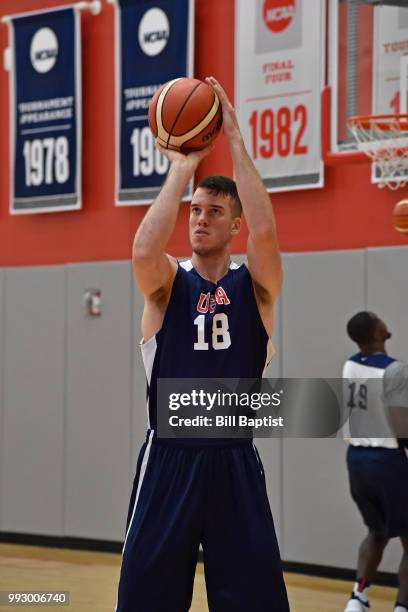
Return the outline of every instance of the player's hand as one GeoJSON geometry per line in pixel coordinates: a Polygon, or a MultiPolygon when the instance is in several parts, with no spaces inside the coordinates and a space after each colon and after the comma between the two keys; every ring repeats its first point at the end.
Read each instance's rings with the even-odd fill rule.
{"type": "Polygon", "coordinates": [[[234,108],[231,103],[225,91],[216,79],[212,76],[206,78],[207,85],[210,85],[218,96],[222,107],[223,119],[223,127],[225,136],[231,143],[235,142],[242,143],[242,137],[234,108]]]}
{"type": "Polygon", "coordinates": [[[195,151],[187,154],[181,152],[166,148],[159,144],[156,139],[156,146],[159,151],[173,164],[177,164],[182,165],[189,169],[193,173],[194,173],[200,162],[211,152],[213,148],[212,144],[205,148],[199,151],[195,151]]]}

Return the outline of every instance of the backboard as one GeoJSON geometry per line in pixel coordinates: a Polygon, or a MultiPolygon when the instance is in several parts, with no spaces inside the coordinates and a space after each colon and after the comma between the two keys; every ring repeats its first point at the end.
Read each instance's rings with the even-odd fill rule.
{"type": "MultiPolygon", "coordinates": [[[[343,163],[349,158],[354,161],[363,161],[360,153],[356,153],[356,143],[347,126],[347,120],[352,116],[370,114],[394,114],[407,113],[408,50],[408,0],[328,0],[328,84],[331,91],[325,93],[326,115],[330,117],[322,127],[330,132],[324,136],[330,152],[325,163],[343,163]]],[[[373,165],[372,181],[378,183],[378,173],[373,165]]]]}

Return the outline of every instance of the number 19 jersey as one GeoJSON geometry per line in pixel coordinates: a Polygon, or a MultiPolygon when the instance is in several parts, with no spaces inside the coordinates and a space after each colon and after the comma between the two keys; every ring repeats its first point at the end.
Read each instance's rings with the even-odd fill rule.
{"type": "Polygon", "coordinates": [[[343,367],[344,397],[344,412],[349,415],[349,419],[343,430],[344,435],[352,446],[397,448],[398,444],[392,432],[388,423],[382,397],[383,387],[383,378],[385,369],[396,360],[383,353],[364,354],[360,352],[350,357],[343,367]],[[370,437],[370,435],[380,435],[384,437],[370,437]]]}

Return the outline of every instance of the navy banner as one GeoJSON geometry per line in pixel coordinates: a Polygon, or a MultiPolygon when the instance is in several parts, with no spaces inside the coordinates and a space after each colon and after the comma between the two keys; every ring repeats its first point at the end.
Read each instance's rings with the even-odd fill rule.
{"type": "Polygon", "coordinates": [[[11,160],[12,166],[10,210],[12,214],[47,212],[77,209],[81,207],[81,181],[80,162],[81,142],[80,135],[81,121],[80,20],[76,10],[71,8],[13,17],[10,22],[10,31],[12,59],[10,87],[11,135],[11,160]]]}
{"type": "MultiPolygon", "coordinates": [[[[177,77],[192,76],[193,40],[193,0],[157,0],[153,3],[148,0],[117,0],[116,25],[116,98],[117,102],[116,165],[116,205],[122,205],[151,203],[159,191],[168,169],[168,160],[157,151],[148,123],[148,104],[157,89],[164,83],[177,77]]],[[[186,197],[191,195],[190,188],[186,197]]]]}

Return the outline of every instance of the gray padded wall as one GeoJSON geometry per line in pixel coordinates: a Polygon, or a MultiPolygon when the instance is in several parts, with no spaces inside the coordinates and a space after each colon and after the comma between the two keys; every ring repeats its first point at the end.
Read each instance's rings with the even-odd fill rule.
{"type": "Polygon", "coordinates": [[[3,406],[3,381],[4,359],[4,324],[3,320],[4,312],[4,297],[5,299],[4,285],[5,271],[0,268],[0,531],[3,531],[2,522],[2,484],[4,460],[3,456],[4,444],[4,430],[3,413],[4,415],[3,406]]]}
{"type": "Polygon", "coordinates": [[[64,348],[64,328],[65,306],[64,268],[58,267],[7,269],[4,322],[4,399],[2,464],[2,531],[58,535],[63,533],[63,466],[64,348]]]}
{"type": "Polygon", "coordinates": [[[384,319],[393,333],[393,337],[387,342],[387,349],[390,355],[408,361],[408,327],[407,323],[408,303],[408,246],[407,247],[386,248],[368,249],[367,256],[367,307],[384,319]]]}
{"type": "MultiPolygon", "coordinates": [[[[139,345],[143,300],[134,283],[130,261],[41,268],[0,270],[0,399],[0,482],[0,529],[4,531],[55,534],[122,541],[136,458],[146,433],[145,381],[139,345]],[[102,318],[86,317],[82,299],[85,289],[102,288],[102,318]],[[64,418],[64,391],[67,410],[64,418]]],[[[281,300],[277,308],[274,342],[277,353],[266,373],[269,377],[284,376],[340,376],[342,363],[356,349],[346,336],[345,323],[352,314],[366,306],[382,315],[394,333],[389,352],[408,359],[408,332],[405,319],[408,291],[405,279],[408,261],[408,248],[387,248],[358,251],[288,254],[283,256],[285,279],[281,300]]],[[[357,546],[365,532],[359,513],[349,495],[345,459],[346,445],[340,440],[255,440],[265,467],[268,491],[282,553],[285,560],[353,568],[356,562],[357,546]]],[[[395,540],[385,553],[381,569],[395,572],[400,556],[400,546],[395,540]]],[[[233,256],[238,263],[244,258],[233,256]]]]}
{"type": "Polygon", "coordinates": [[[348,320],[357,310],[364,307],[365,295],[365,254],[363,250],[350,250],[292,254],[288,254],[283,256],[284,284],[282,292],[283,375],[287,377],[332,377],[341,376],[342,364],[354,348],[347,336],[345,327],[348,320]]]}
{"type": "Polygon", "coordinates": [[[346,462],[346,443],[339,439],[300,439],[296,440],[284,440],[283,449],[283,480],[284,540],[283,556],[285,560],[327,566],[351,568],[355,567],[357,556],[357,547],[366,532],[361,518],[349,492],[346,462]]]}
{"type": "MultiPolygon", "coordinates": [[[[268,494],[275,525],[275,528],[280,548],[282,549],[283,540],[282,507],[282,497],[281,493],[282,487],[282,440],[278,439],[264,439],[260,438],[255,440],[256,447],[259,451],[265,470],[265,475],[268,494]]],[[[276,305],[275,312],[274,333],[272,339],[276,352],[270,364],[265,371],[265,377],[270,378],[275,378],[281,375],[282,360],[281,341],[281,301],[279,299],[276,305]]]]}
{"type": "MultiPolygon", "coordinates": [[[[282,319],[283,375],[287,377],[336,377],[341,375],[342,364],[354,349],[346,336],[345,324],[351,315],[365,307],[365,256],[364,251],[332,252],[292,254],[284,256],[285,279],[282,296],[282,319]]],[[[349,494],[345,461],[346,445],[342,440],[308,439],[283,439],[283,493],[284,522],[283,555],[286,560],[354,568],[356,556],[356,543],[364,532],[363,526],[349,494]]]]}
{"type": "MultiPolygon", "coordinates": [[[[267,489],[270,503],[275,525],[276,532],[280,547],[282,544],[282,511],[281,494],[282,478],[281,455],[282,447],[281,440],[277,439],[255,439],[255,444],[260,454],[264,466],[267,489]]],[[[275,311],[274,331],[272,339],[276,352],[271,362],[265,372],[265,377],[272,378],[280,376],[281,370],[281,335],[280,300],[278,300],[275,311]]],[[[236,263],[241,264],[247,260],[246,256],[242,255],[234,255],[232,258],[236,263]]]]}
{"type": "Polygon", "coordinates": [[[65,535],[108,540],[122,540],[124,536],[129,491],[131,456],[131,342],[132,338],[131,321],[131,268],[129,262],[102,263],[70,265],[67,270],[68,299],[67,304],[67,357],[66,456],[65,535]],[[83,300],[84,294],[88,289],[100,289],[102,297],[102,317],[90,317],[85,311],[83,300]]]}

